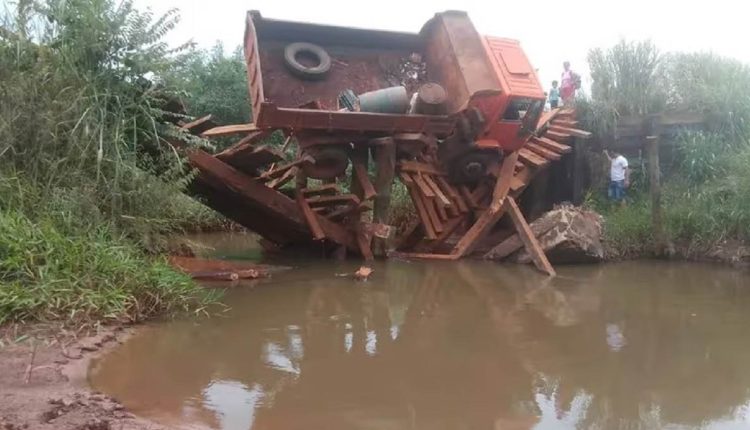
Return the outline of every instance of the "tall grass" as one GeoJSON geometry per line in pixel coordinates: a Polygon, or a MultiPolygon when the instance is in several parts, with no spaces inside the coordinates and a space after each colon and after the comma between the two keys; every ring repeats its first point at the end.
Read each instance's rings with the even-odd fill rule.
{"type": "Polygon", "coordinates": [[[169,311],[203,303],[206,294],[190,281],[170,270],[163,263],[143,254],[143,250],[158,251],[163,234],[181,228],[200,207],[180,195],[191,175],[162,137],[176,133],[166,109],[175,96],[173,90],[156,82],[174,68],[174,57],[184,48],[169,49],[163,38],[180,20],[175,10],[158,17],[136,10],[130,1],[96,0],[20,0],[0,15],[0,218],[0,320],[76,316],[137,318],[152,312],[169,311]]]}

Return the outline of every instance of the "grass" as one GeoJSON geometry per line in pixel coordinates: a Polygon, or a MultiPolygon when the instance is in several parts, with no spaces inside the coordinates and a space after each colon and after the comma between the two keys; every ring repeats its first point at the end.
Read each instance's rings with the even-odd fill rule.
{"type": "Polygon", "coordinates": [[[176,10],[159,17],[135,9],[131,1],[97,0],[20,0],[0,12],[0,208],[0,322],[59,319],[73,321],[109,319],[138,320],[152,315],[182,311],[200,312],[216,298],[154,256],[164,250],[166,236],[186,227],[216,223],[222,219],[182,194],[193,174],[164,140],[177,132],[170,122],[178,117],[165,111],[180,93],[162,78],[177,70],[179,55],[186,47],[169,48],[163,38],[180,22],[176,10]]]}

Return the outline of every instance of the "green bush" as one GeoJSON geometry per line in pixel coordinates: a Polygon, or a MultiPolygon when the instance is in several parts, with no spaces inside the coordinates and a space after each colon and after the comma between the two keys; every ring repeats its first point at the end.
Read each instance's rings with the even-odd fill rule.
{"type": "Polygon", "coordinates": [[[67,319],[71,320],[110,319],[137,321],[143,317],[159,313],[182,311],[201,311],[214,300],[214,295],[197,285],[188,277],[174,271],[161,259],[148,259],[128,241],[116,236],[104,225],[72,234],[59,226],[59,220],[33,222],[17,211],[0,210],[0,323],[21,320],[67,319]]]}

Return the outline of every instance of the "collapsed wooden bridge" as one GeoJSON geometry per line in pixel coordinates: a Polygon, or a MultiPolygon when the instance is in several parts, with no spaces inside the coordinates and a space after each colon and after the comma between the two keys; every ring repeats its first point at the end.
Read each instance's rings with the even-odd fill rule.
{"type": "Polygon", "coordinates": [[[265,246],[276,248],[314,246],[331,254],[352,253],[371,260],[376,254],[410,258],[456,259],[469,255],[505,214],[541,271],[554,274],[519,208],[518,199],[538,173],[571,151],[570,139],[589,136],[577,128],[572,111],[558,110],[543,112],[544,96],[536,76],[517,41],[479,36],[465,14],[456,12],[437,14],[418,34],[394,33],[267,20],[252,11],[247,18],[245,49],[249,87],[253,103],[253,123],[208,128],[210,116],[182,126],[186,131],[207,138],[239,138],[231,147],[214,155],[199,149],[187,150],[187,159],[199,172],[191,188],[205,203],[263,237],[265,246]],[[291,39],[314,43],[319,65],[336,63],[325,78],[299,75],[300,63],[289,69],[291,39]],[[398,234],[387,224],[393,183],[402,182],[411,197],[416,215],[398,234]],[[396,87],[380,90],[389,83],[384,57],[407,69],[407,81],[396,87]],[[273,132],[284,136],[283,146],[265,143],[273,132]],[[425,69],[426,77],[408,71],[425,69]],[[287,69],[276,65],[287,61],[287,69]],[[294,107],[279,107],[278,102],[294,107]]]}

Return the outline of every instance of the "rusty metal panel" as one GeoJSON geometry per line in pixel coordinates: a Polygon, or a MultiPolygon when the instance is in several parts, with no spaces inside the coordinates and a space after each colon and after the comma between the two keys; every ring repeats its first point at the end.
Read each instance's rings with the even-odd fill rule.
{"type": "Polygon", "coordinates": [[[256,121],[260,110],[260,106],[265,100],[262,75],[258,45],[257,34],[254,23],[254,17],[260,15],[251,11],[246,15],[246,23],[244,39],[244,51],[247,74],[247,78],[251,107],[252,122],[256,121]]]}
{"type": "Polygon", "coordinates": [[[500,91],[500,84],[489,61],[481,38],[465,12],[451,11],[437,14],[425,25],[420,33],[425,42],[425,48],[424,53],[428,68],[430,78],[443,86],[448,94],[448,113],[455,113],[464,108],[474,94],[487,91],[500,91]]]}
{"type": "Polygon", "coordinates": [[[267,19],[255,13],[253,22],[257,35],[265,98],[278,106],[294,108],[317,101],[322,109],[336,110],[338,94],[347,89],[351,89],[357,94],[402,84],[404,80],[400,71],[403,65],[409,62],[412,53],[421,51],[421,38],[416,34],[352,28],[267,19]],[[331,57],[332,64],[325,79],[317,81],[302,79],[290,73],[284,62],[284,47],[293,42],[307,42],[322,46],[331,57]]]}
{"type": "Polygon", "coordinates": [[[544,93],[534,69],[517,40],[485,36],[486,48],[495,70],[495,74],[499,77],[505,93],[516,96],[544,99],[544,93]]]}
{"type": "Polygon", "coordinates": [[[309,129],[330,131],[328,132],[341,131],[380,132],[395,133],[415,132],[445,136],[451,133],[455,125],[455,118],[446,116],[381,114],[377,113],[328,111],[288,108],[279,108],[271,103],[263,103],[261,107],[258,119],[257,126],[263,128],[277,128],[293,130],[304,130],[309,129]]]}

